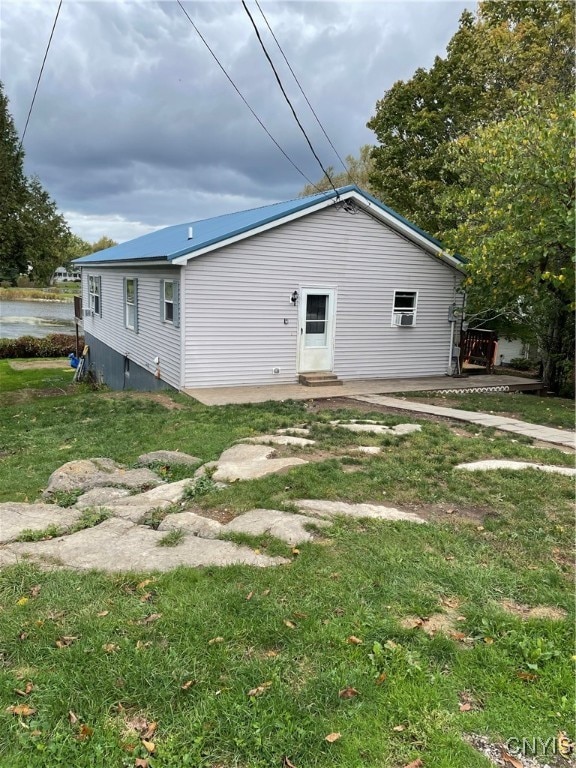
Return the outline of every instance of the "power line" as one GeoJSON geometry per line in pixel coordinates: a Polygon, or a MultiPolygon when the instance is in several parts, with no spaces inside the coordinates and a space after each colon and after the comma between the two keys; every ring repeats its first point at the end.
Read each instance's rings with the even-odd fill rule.
{"type": "Polygon", "coordinates": [[[331,147],[338,158],[346,173],[349,179],[351,179],[350,173],[345,162],[340,155],[332,142],[304,90],[276,36],[258,0],[254,0],[273,38],[304,98],[331,147]]]}
{"type": "Polygon", "coordinates": [[[284,150],[270,132],[231,78],[210,46],[182,4],[180,0],[176,1],[188,19],[190,23],[226,77],[249,110],[272,141],[284,156],[305,180],[319,192],[323,193],[306,175],[295,163],[284,150]]]}
{"type": "Polygon", "coordinates": [[[48,42],[38,77],[26,121],[25,125],[19,145],[19,150],[21,149],[27,129],[33,108],[40,83],[50,47],[62,5],[62,0],[60,0],[55,17],[48,42]]]}
{"type": "Polygon", "coordinates": [[[263,51],[273,71],[279,86],[292,112],[293,116],[305,138],[311,151],[323,172],[336,194],[338,199],[339,194],[331,179],[330,175],[324,167],[299,119],[293,106],[284,88],[281,80],[264,44],[254,20],[244,0],[242,0],[242,4],[251,22],[263,51]]]}

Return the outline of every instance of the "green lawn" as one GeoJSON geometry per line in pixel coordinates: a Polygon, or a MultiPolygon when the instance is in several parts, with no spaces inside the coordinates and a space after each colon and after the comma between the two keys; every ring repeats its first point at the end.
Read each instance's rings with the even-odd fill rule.
{"type": "MultiPolygon", "coordinates": [[[[65,370],[50,368],[41,368],[21,371],[12,369],[9,360],[0,360],[0,393],[16,392],[29,394],[31,390],[43,390],[55,388],[66,389],[72,382],[74,370],[68,366],[65,370]]],[[[38,359],[27,361],[38,365],[44,361],[38,359]]],[[[68,364],[68,360],[62,360],[63,367],[68,364]]],[[[55,362],[50,359],[50,363],[55,362]]]]}
{"type": "MultiPolygon", "coordinates": [[[[253,507],[274,508],[301,497],[380,502],[428,515],[430,525],[340,520],[296,554],[267,537],[250,541],[260,551],[287,551],[292,564],[267,570],[247,567],[180,569],[167,574],[103,574],[39,570],[26,563],[0,571],[0,765],[4,768],[106,768],[148,764],[150,768],[203,767],[400,768],[420,758],[425,768],[489,768],[489,763],[462,740],[465,733],[482,733],[494,739],[553,736],[572,729],[573,631],[572,507],[573,485],[569,478],[530,471],[462,474],[452,469],[457,462],[489,457],[518,458],[569,465],[573,457],[476,428],[479,436],[456,434],[446,425],[422,421],[422,432],[402,438],[368,437],[329,428],[330,418],[374,418],[390,425],[414,419],[349,411],[309,412],[302,402],[208,408],[179,394],[156,399],[133,393],[81,392],[14,402],[10,393],[0,398],[2,500],[35,499],[54,469],[75,457],[106,456],[131,464],[143,450],[180,449],[210,461],[239,438],[307,422],[318,444],[297,454],[316,459],[287,473],[239,483],[194,500],[206,508],[242,511],[253,507]],[[453,627],[429,637],[421,628],[404,628],[400,622],[408,616],[426,617],[441,611],[453,616],[453,627]],[[503,609],[502,600],[557,608],[560,618],[522,619],[503,609]],[[382,455],[351,459],[345,455],[354,444],[381,444],[382,455]],[[17,717],[6,707],[27,705],[34,711],[17,717]],[[333,732],[341,735],[333,744],[324,738],[333,732]]],[[[186,476],[181,468],[171,478],[186,476]]]]}
{"type": "Polygon", "coordinates": [[[538,397],[532,394],[516,392],[509,393],[463,394],[453,394],[445,395],[433,392],[412,392],[401,395],[409,400],[422,400],[446,407],[459,408],[465,410],[502,414],[529,422],[553,427],[573,430],[575,426],[575,404],[574,400],[557,397],[538,397]]]}

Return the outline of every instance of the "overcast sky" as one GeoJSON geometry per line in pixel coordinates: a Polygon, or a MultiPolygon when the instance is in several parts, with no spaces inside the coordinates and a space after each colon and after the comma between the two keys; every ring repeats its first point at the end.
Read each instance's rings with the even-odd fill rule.
{"type": "MultiPolygon", "coordinates": [[[[37,174],[66,217],[73,231],[91,242],[105,234],[121,241],[161,227],[296,197],[305,182],[265,134],[218,67],[175,1],[64,0],[25,140],[27,174],[37,174]]],[[[475,9],[475,2],[372,2],[359,0],[311,2],[259,2],[302,85],[340,155],[356,154],[363,143],[375,143],[374,134],[366,128],[377,101],[396,80],[409,78],[418,67],[430,67],[436,55],[443,55],[464,8],[475,9]]],[[[184,2],[185,7],[233,80],[283,149],[312,181],[322,175],[280,92],[240,2],[184,2]]],[[[0,23],[0,73],[18,132],[22,132],[57,6],[57,0],[2,0],[0,23]]],[[[307,107],[267,29],[254,0],[247,1],[288,92],[324,165],[338,166],[337,159],[307,107]]]]}

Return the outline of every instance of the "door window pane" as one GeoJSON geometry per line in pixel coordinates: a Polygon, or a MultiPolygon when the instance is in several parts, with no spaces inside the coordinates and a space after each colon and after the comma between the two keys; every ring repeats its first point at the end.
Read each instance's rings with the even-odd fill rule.
{"type": "Polygon", "coordinates": [[[326,319],[327,313],[328,295],[311,294],[313,295],[307,295],[305,332],[306,336],[305,343],[306,347],[317,347],[326,345],[326,339],[327,323],[326,319]]]}

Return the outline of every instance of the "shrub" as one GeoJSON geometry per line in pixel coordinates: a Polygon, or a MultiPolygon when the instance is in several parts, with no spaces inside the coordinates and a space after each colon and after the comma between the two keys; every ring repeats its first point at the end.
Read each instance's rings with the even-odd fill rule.
{"type": "Polygon", "coordinates": [[[521,370],[525,371],[533,369],[535,366],[534,362],[528,359],[524,358],[512,358],[508,364],[509,367],[517,370],[521,370]]]}
{"type": "MultiPolygon", "coordinates": [[[[29,336],[23,336],[17,339],[0,339],[0,359],[11,358],[36,358],[65,357],[76,350],[76,340],[74,335],[62,334],[52,334],[42,338],[37,338],[29,336]]],[[[79,344],[81,350],[84,345],[84,339],[80,337],[79,344]]]]}

